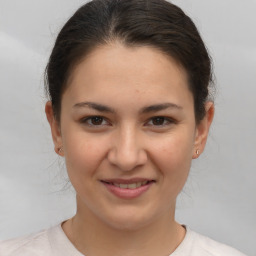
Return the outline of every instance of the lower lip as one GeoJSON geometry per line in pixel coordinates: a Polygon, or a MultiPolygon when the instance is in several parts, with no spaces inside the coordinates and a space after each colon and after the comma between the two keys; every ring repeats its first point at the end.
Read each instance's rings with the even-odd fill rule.
{"type": "Polygon", "coordinates": [[[143,185],[140,187],[133,189],[125,188],[121,188],[108,183],[102,182],[102,183],[111,193],[120,198],[127,199],[131,199],[136,198],[140,196],[144,193],[151,187],[154,182],[151,182],[145,185],[143,185]]]}

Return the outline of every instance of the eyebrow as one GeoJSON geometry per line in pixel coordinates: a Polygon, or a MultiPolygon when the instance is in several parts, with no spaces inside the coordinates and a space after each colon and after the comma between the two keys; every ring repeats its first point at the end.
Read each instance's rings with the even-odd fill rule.
{"type": "Polygon", "coordinates": [[[176,104],[172,103],[164,103],[160,104],[157,104],[149,106],[142,108],[143,109],[139,112],[143,114],[152,112],[156,112],[167,109],[172,108],[181,110],[182,108],[182,107],[176,104]]]}
{"type": "Polygon", "coordinates": [[[82,108],[86,107],[96,110],[100,112],[115,113],[115,110],[107,106],[100,104],[92,102],[80,102],[82,103],[78,103],[73,106],[73,108],[82,108]]]}
{"type": "MultiPolygon", "coordinates": [[[[167,109],[172,108],[180,110],[182,109],[182,107],[176,104],[172,103],[163,103],[161,104],[157,104],[144,107],[140,110],[140,114],[144,114],[152,112],[156,112],[167,109]]],[[[74,105],[73,108],[86,108],[84,107],[90,108],[96,110],[100,112],[110,113],[114,113],[116,112],[114,109],[104,105],[92,102],[81,102],[74,105]]]]}

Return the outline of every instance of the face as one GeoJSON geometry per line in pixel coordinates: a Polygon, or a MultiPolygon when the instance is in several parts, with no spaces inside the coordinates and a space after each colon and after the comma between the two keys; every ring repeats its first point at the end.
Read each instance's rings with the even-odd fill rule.
{"type": "Polygon", "coordinates": [[[86,214],[116,228],[126,228],[134,229],[153,222],[163,216],[173,216],[176,198],[183,187],[188,175],[192,158],[196,158],[196,149],[203,150],[209,127],[211,118],[207,117],[200,124],[196,126],[194,110],[193,96],[189,89],[185,71],[172,59],[163,54],[158,50],[148,47],[128,48],[119,44],[103,46],[95,50],[78,65],[73,72],[67,89],[64,93],[62,98],[60,124],[55,121],[52,115],[50,102],[46,107],[46,111],[52,130],[55,146],[64,148],[61,154],[65,157],[68,174],[77,194],[78,212],[86,214]]]}

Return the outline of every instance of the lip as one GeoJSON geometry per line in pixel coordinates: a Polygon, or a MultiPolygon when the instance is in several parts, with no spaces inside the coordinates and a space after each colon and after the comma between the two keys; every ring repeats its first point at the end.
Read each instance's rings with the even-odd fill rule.
{"type": "Polygon", "coordinates": [[[155,182],[155,180],[142,178],[134,178],[130,179],[111,179],[101,180],[101,182],[106,188],[109,192],[118,197],[124,199],[133,199],[139,197],[147,191],[155,182]],[[128,188],[121,188],[114,185],[113,183],[124,184],[131,184],[139,182],[144,182],[142,181],[147,181],[148,183],[137,188],[130,189],[128,188]]]}
{"type": "Polygon", "coordinates": [[[139,182],[150,181],[154,181],[154,179],[141,178],[137,177],[139,178],[123,179],[105,179],[100,181],[110,183],[127,184],[130,184],[139,182]]]}

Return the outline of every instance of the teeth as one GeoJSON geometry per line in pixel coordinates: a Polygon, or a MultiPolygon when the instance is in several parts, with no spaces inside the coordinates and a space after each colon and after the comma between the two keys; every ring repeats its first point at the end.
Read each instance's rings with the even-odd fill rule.
{"type": "Polygon", "coordinates": [[[137,184],[135,183],[131,184],[128,184],[128,188],[131,189],[135,189],[137,186],[137,184]]]}
{"type": "Polygon", "coordinates": [[[148,183],[146,182],[148,181],[142,181],[144,182],[140,182],[129,184],[123,184],[113,183],[114,186],[119,187],[123,189],[133,189],[138,188],[148,183]]]}
{"type": "Polygon", "coordinates": [[[138,182],[137,184],[136,182],[136,187],[140,187],[142,184],[142,182],[138,182]]]}
{"type": "Polygon", "coordinates": [[[128,184],[120,184],[120,186],[119,184],[120,188],[126,189],[127,187],[128,189],[128,184]]]}

